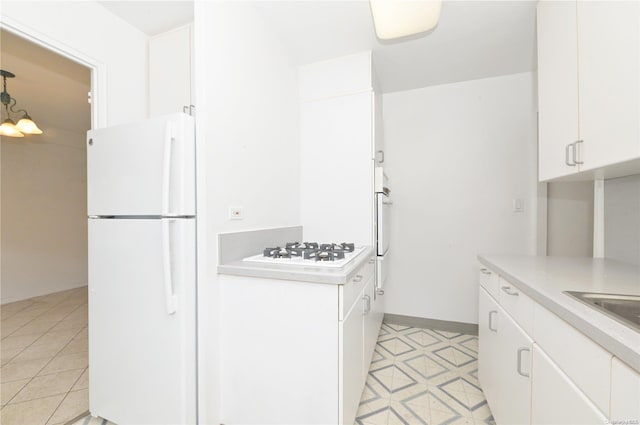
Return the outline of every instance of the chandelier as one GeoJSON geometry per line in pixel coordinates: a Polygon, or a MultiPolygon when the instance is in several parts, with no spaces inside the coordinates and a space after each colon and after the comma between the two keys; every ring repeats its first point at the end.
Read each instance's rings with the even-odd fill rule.
{"type": "Polygon", "coordinates": [[[0,95],[0,100],[6,112],[6,118],[0,126],[0,136],[17,137],[24,137],[24,134],[42,134],[42,132],[24,109],[15,109],[16,103],[16,99],[10,96],[6,89],[7,83],[7,78],[15,78],[14,74],[8,71],[0,70],[0,74],[3,79],[3,89],[0,95]],[[22,113],[23,115],[16,124],[11,118],[11,113],[18,114],[22,113]]]}

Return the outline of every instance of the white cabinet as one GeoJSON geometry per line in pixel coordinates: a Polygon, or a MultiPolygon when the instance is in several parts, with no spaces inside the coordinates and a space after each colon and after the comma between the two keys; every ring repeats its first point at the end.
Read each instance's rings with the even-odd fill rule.
{"type": "Polygon", "coordinates": [[[192,25],[187,25],[150,38],[149,43],[149,111],[151,117],[155,116],[184,111],[184,106],[188,107],[193,104],[192,69],[193,58],[192,49],[192,25]]]}
{"type": "Polygon", "coordinates": [[[578,68],[580,139],[584,140],[581,157],[584,164],[581,169],[586,170],[603,166],[634,158],[640,157],[640,4],[636,1],[581,1],[577,3],[578,48],[578,68]]]}
{"type": "Polygon", "coordinates": [[[499,424],[530,424],[530,408],[531,388],[530,384],[531,366],[531,352],[532,340],[499,305],[498,312],[500,319],[498,331],[498,359],[499,365],[497,381],[497,402],[490,406],[494,417],[499,424]]]}
{"type": "MultiPolygon", "coordinates": [[[[538,5],[538,73],[539,129],[539,181],[550,180],[579,172],[597,169],[640,158],[640,127],[637,122],[640,111],[640,5],[636,2],[612,1],[581,1],[541,1],[538,5]]],[[[633,173],[634,169],[626,168],[623,173],[633,173]]]]}
{"type": "Polygon", "coordinates": [[[484,289],[480,287],[479,302],[479,379],[493,415],[498,424],[528,424],[530,415],[530,403],[531,391],[530,384],[531,362],[531,350],[532,340],[513,320],[484,289]]]}
{"type": "Polygon", "coordinates": [[[363,371],[369,367],[379,328],[374,322],[366,296],[372,293],[374,283],[373,258],[369,257],[351,279],[343,285],[315,283],[220,274],[221,320],[220,346],[221,354],[222,422],[226,424],[353,424],[366,378],[363,371]]]}
{"type": "Polygon", "coordinates": [[[621,423],[625,421],[636,420],[640,420],[640,374],[633,370],[628,366],[617,358],[613,358],[612,362],[611,381],[611,408],[610,417],[613,423],[621,423]]]}
{"type": "Polygon", "coordinates": [[[373,189],[373,161],[371,157],[372,135],[372,106],[373,92],[365,92],[357,94],[341,96],[302,103],[301,110],[301,217],[305,240],[333,240],[353,242],[357,245],[373,246],[373,210],[374,206],[373,189]]]}
{"type": "Polygon", "coordinates": [[[341,351],[340,356],[342,360],[340,367],[340,392],[339,396],[340,406],[339,410],[342,424],[353,424],[355,420],[361,393],[364,386],[365,380],[362,374],[364,364],[363,345],[364,347],[363,318],[363,311],[361,301],[356,301],[345,318],[340,324],[340,343],[341,351]]]}
{"type": "Polygon", "coordinates": [[[531,424],[566,424],[585,425],[590,424],[599,425],[608,423],[607,419],[599,410],[538,345],[534,344],[533,351],[532,397],[531,408],[532,413],[531,424]]]}
{"type": "Polygon", "coordinates": [[[479,317],[478,321],[479,331],[479,336],[478,377],[487,400],[491,400],[490,405],[493,410],[493,404],[499,400],[498,391],[499,384],[498,381],[499,374],[495,372],[501,368],[500,363],[498,333],[499,320],[497,303],[482,286],[479,290],[479,317]]]}
{"type": "Polygon", "coordinates": [[[539,180],[543,181],[573,173],[578,171],[578,166],[573,164],[572,157],[574,152],[570,145],[579,139],[578,124],[577,39],[576,22],[576,3],[569,1],[540,1],[537,8],[538,97],[539,180]]]}
{"type": "Polygon", "coordinates": [[[362,375],[365,380],[368,373],[373,354],[377,341],[378,335],[382,321],[382,317],[383,313],[379,310],[374,308],[376,304],[375,281],[373,275],[365,286],[362,297],[363,309],[362,313],[363,315],[363,360],[362,375]]]}

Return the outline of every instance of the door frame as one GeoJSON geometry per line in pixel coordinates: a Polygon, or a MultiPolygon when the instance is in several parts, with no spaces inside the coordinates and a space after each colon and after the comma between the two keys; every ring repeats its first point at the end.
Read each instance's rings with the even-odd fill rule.
{"type": "Polygon", "coordinates": [[[4,15],[0,24],[0,28],[5,30],[75,62],[88,68],[91,73],[91,129],[106,127],[107,123],[107,98],[106,100],[107,74],[106,65],[95,59],[49,36],[4,15]]]}

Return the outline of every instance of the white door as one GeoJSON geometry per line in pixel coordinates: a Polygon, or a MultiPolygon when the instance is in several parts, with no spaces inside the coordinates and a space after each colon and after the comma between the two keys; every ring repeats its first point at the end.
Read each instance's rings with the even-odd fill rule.
{"type": "Polygon", "coordinates": [[[581,169],[591,169],[631,159],[640,156],[640,126],[637,121],[640,114],[640,3],[636,1],[579,1],[577,5],[579,76],[580,98],[580,138],[584,140],[581,155],[584,165],[581,169]]]}
{"type": "Polygon", "coordinates": [[[498,335],[499,329],[499,318],[498,306],[495,300],[481,286],[479,289],[479,316],[478,320],[479,334],[479,340],[478,375],[480,383],[491,410],[494,411],[498,409],[497,404],[501,402],[498,395],[498,371],[501,366],[500,363],[498,335]]]}
{"type": "Polygon", "coordinates": [[[93,415],[102,417],[118,424],[195,424],[196,359],[195,350],[195,224],[193,219],[89,219],[89,322],[90,410],[93,415]]]}
{"type": "Polygon", "coordinates": [[[89,131],[87,141],[87,170],[88,216],[150,216],[195,215],[195,149],[194,126],[192,117],[182,114],[175,114],[123,125],[89,131]]]}
{"type": "Polygon", "coordinates": [[[497,375],[497,397],[499,401],[497,407],[490,405],[497,424],[529,424],[531,408],[531,376],[532,372],[531,359],[532,340],[513,320],[502,307],[497,306],[498,313],[500,320],[498,334],[498,358],[495,371],[497,375]]]}
{"type": "Polygon", "coordinates": [[[572,165],[575,146],[568,146],[578,140],[578,86],[576,16],[576,2],[540,1],[537,7],[538,96],[539,162],[538,176],[540,181],[570,174],[578,171],[578,165],[572,165]]]}
{"type": "Polygon", "coordinates": [[[540,348],[534,343],[533,350],[533,363],[534,373],[532,377],[531,424],[574,424],[578,425],[597,424],[605,424],[610,422],[599,410],[540,348]]]}

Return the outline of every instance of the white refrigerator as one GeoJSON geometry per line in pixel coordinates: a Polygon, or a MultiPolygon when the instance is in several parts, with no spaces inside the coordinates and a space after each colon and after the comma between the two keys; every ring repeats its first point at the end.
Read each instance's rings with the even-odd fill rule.
{"type": "Polygon", "coordinates": [[[195,139],[193,118],[182,113],[88,132],[87,142],[89,323],[89,390],[91,415],[107,419],[119,425],[164,424],[196,424],[196,258],[195,139]]]}

